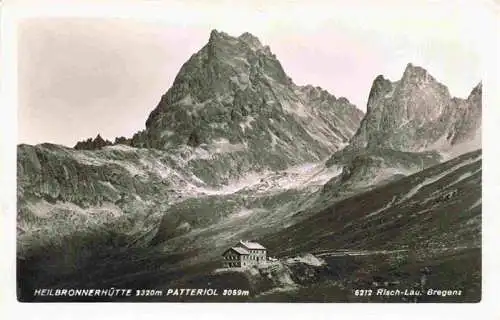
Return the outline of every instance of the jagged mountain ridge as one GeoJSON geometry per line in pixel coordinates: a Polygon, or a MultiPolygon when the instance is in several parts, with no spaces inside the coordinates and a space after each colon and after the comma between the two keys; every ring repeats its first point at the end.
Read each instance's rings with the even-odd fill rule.
{"type": "Polygon", "coordinates": [[[467,99],[462,99],[451,96],[447,87],[440,83],[424,69],[409,63],[406,68],[401,79],[395,82],[391,82],[380,75],[374,81],[369,96],[366,114],[350,143],[353,148],[385,148],[409,152],[418,152],[431,150],[446,151],[462,143],[473,141],[470,149],[458,153],[462,153],[480,148],[481,108],[482,84],[480,83],[474,88],[467,99]]]}
{"type": "MultiPolygon", "coordinates": [[[[73,148],[77,150],[94,150],[101,149],[106,146],[113,145],[111,141],[103,139],[99,133],[94,139],[90,138],[86,140],[80,141],[77,142],[73,148]]],[[[117,139],[119,138],[115,139],[115,144],[121,140],[117,139]]]]}

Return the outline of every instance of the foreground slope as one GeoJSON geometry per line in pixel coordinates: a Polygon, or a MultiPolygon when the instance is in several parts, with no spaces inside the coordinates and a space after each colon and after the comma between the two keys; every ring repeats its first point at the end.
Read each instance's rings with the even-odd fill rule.
{"type": "MultiPolygon", "coordinates": [[[[21,262],[20,276],[25,287],[22,291],[28,298],[31,288],[41,286],[49,288],[68,287],[103,287],[118,286],[130,288],[206,287],[219,288],[235,287],[252,293],[245,297],[232,297],[206,298],[201,301],[322,301],[328,302],[393,301],[471,302],[480,300],[481,265],[481,151],[475,151],[367,192],[356,195],[331,205],[326,209],[311,216],[307,213],[290,215],[286,207],[280,212],[280,200],[272,214],[263,210],[249,210],[233,217],[215,222],[205,228],[194,229],[180,235],[175,235],[156,246],[138,246],[125,237],[111,237],[94,244],[91,251],[74,251],[74,255],[87,255],[68,264],[68,250],[58,251],[52,247],[47,248],[21,262]],[[242,230],[241,223],[245,223],[245,235],[252,235],[268,248],[268,254],[280,258],[280,264],[245,273],[213,273],[220,265],[219,256],[231,242],[231,236],[242,230]],[[362,299],[353,295],[354,289],[362,287],[375,290],[381,288],[445,289],[462,290],[462,296],[385,297],[380,295],[362,299]],[[269,224],[265,217],[291,222],[291,225],[269,224]],[[312,263],[307,261],[317,261],[318,257],[323,263],[312,263]],[[302,259],[311,254],[312,258],[302,259]],[[40,263],[45,260],[53,263],[40,263]]],[[[146,299],[138,298],[128,299],[144,301],[179,301],[179,297],[156,297],[146,299]]],[[[76,237],[83,246],[85,238],[74,234],[67,241],[74,244],[72,237],[76,237]]],[[[196,299],[185,298],[181,301],[200,301],[196,299]]],[[[232,201],[227,198],[218,200],[224,203],[232,201]]]]}
{"type": "Polygon", "coordinates": [[[263,243],[274,249],[278,255],[292,256],[307,252],[326,260],[334,275],[326,280],[293,292],[276,294],[259,298],[268,301],[285,301],[297,296],[302,301],[384,301],[401,302],[405,301],[430,302],[478,302],[481,297],[481,151],[474,151],[389,184],[344,200],[301,222],[262,239],[263,243]],[[372,289],[374,293],[379,289],[414,289],[426,293],[419,297],[374,295],[362,299],[351,294],[358,288],[372,289]],[[442,290],[455,290],[457,295],[440,296],[427,294],[429,289],[442,290]],[[304,295],[311,296],[311,300],[300,298],[304,295]]]}

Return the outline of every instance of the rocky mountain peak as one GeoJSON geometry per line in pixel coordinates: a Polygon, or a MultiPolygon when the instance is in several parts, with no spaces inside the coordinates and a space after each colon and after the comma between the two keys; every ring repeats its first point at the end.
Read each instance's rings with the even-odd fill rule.
{"type": "Polygon", "coordinates": [[[207,46],[218,46],[223,45],[228,41],[235,39],[225,32],[216,30],[217,29],[213,29],[210,33],[209,38],[207,44],[207,46]]]}
{"type": "Polygon", "coordinates": [[[245,32],[239,36],[238,39],[244,42],[250,46],[251,47],[256,49],[260,49],[264,47],[263,46],[259,39],[255,36],[248,32],[245,32]]]}
{"type": "Polygon", "coordinates": [[[431,81],[435,81],[435,79],[429,74],[427,70],[419,66],[413,65],[412,63],[408,63],[405,69],[402,77],[402,81],[405,82],[431,81]]]}
{"type": "Polygon", "coordinates": [[[275,81],[285,83],[290,81],[279,62],[267,46],[263,46],[257,38],[249,33],[245,33],[238,37],[233,37],[224,32],[212,30],[208,42],[201,50],[196,53],[183,65],[174,81],[173,85],[166,94],[168,104],[174,103],[186,96],[189,90],[190,97],[196,102],[206,101],[211,98],[217,98],[230,91],[234,90],[234,86],[244,87],[257,78],[267,77],[275,81]]]}
{"type": "Polygon", "coordinates": [[[207,44],[208,54],[214,54],[213,50],[218,49],[225,51],[230,51],[240,56],[247,56],[253,52],[255,53],[264,54],[272,56],[269,46],[263,45],[259,39],[255,36],[248,32],[245,32],[238,37],[234,37],[222,31],[214,30],[211,31],[207,44]]]}
{"type": "Polygon", "coordinates": [[[430,94],[437,94],[437,95],[447,99],[451,99],[451,96],[447,87],[435,79],[427,70],[422,67],[411,64],[413,63],[408,63],[403,73],[401,80],[397,82],[397,90],[408,93],[416,97],[420,96],[426,98],[430,94]]]}
{"type": "Polygon", "coordinates": [[[101,136],[99,132],[94,140],[98,142],[104,142],[104,140],[101,136]]]}
{"type": "Polygon", "coordinates": [[[374,80],[372,84],[371,91],[370,89],[367,107],[367,110],[369,110],[375,105],[375,101],[385,94],[391,91],[393,87],[392,83],[389,80],[385,79],[383,75],[378,75],[374,80]]]}
{"type": "Polygon", "coordinates": [[[400,80],[392,82],[380,75],[375,78],[369,96],[366,115],[352,141],[353,146],[367,148],[374,147],[380,147],[403,151],[420,151],[430,149],[445,149],[458,142],[463,142],[471,136],[475,136],[475,132],[480,125],[481,105],[480,95],[482,90],[480,84],[472,90],[470,97],[466,100],[452,97],[449,92],[447,87],[437,81],[426,69],[409,63],[406,67],[400,80]]]}
{"type": "Polygon", "coordinates": [[[210,33],[209,42],[212,42],[225,36],[227,36],[227,34],[223,32],[219,31],[215,29],[212,29],[210,33]]]}
{"type": "Polygon", "coordinates": [[[321,88],[308,87],[306,91],[293,83],[276,57],[258,38],[247,32],[235,37],[213,29],[207,43],[182,66],[171,87],[163,96],[148,118],[145,131],[136,134],[132,140],[133,146],[163,149],[178,148],[202,148],[220,153],[248,152],[253,161],[260,161],[261,165],[307,161],[323,158],[344,145],[354,133],[363,114],[345,98],[338,99],[321,88]]]}
{"type": "Polygon", "coordinates": [[[468,97],[468,99],[471,99],[475,97],[481,97],[482,95],[482,81],[475,86],[471,92],[468,97]]]}

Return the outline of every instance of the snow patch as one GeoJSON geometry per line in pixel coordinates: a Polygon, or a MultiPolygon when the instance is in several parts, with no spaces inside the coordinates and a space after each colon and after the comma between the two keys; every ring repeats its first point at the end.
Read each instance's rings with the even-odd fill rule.
{"type": "Polygon", "coordinates": [[[193,110],[196,111],[197,111],[205,107],[208,103],[212,102],[211,98],[204,101],[197,103],[193,105],[193,110]]]}
{"type": "Polygon", "coordinates": [[[242,208],[237,212],[232,216],[235,217],[239,218],[244,217],[250,215],[253,211],[252,209],[242,208]]]}
{"type": "Polygon", "coordinates": [[[239,76],[231,76],[230,79],[233,82],[238,86],[240,90],[246,90],[248,86],[250,81],[249,79],[249,75],[246,73],[241,73],[237,75],[239,76]]]}
{"type": "Polygon", "coordinates": [[[251,66],[250,65],[247,59],[243,57],[235,56],[233,59],[240,61],[241,61],[247,65],[247,66],[251,66]]]}
{"type": "Polygon", "coordinates": [[[298,175],[292,178],[297,182],[296,188],[301,185],[305,186],[316,185],[323,185],[333,178],[339,175],[342,171],[342,167],[336,166],[326,167],[324,161],[319,163],[308,163],[290,168],[285,171],[292,175],[298,175]]]}
{"type": "Polygon", "coordinates": [[[136,166],[132,165],[130,162],[115,160],[107,159],[103,159],[96,156],[92,157],[80,152],[74,152],[73,155],[74,159],[80,163],[85,165],[102,166],[109,164],[115,164],[125,169],[133,176],[137,175],[142,176],[146,176],[145,172],[136,166]]]}
{"type": "Polygon", "coordinates": [[[137,151],[137,149],[133,147],[127,145],[121,144],[115,144],[117,145],[106,146],[102,149],[105,150],[112,150],[126,152],[137,151]]]}
{"type": "Polygon", "coordinates": [[[472,172],[467,172],[463,174],[458,178],[454,181],[448,185],[447,184],[447,188],[456,184],[462,181],[463,180],[468,178],[480,172],[482,170],[480,169],[477,170],[472,172]]]}
{"type": "Polygon", "coordinates": [[[243,132],[247,131],[245,130],[248,129],[252,129],[252,122],[255,121],[255,118],[251,116],[246,116],[246,118],[244,122],[240,122],[239,125],[243,132]]]}
{"type": "Polygon", "coordinates": [[[182,105],[190,105],[194,104],[194,102],[192,96],[189,94],[185,96],[185,97],[175,103],[182,105]]]}
{"type": "Polygon", "coordinates": [[[398,126],[398,130],[399,129],[403,127],[409,123],[410,123],[410,119],[403,119],[402,123],[398,126]]]}
{"type": "Polygon", "coordinates": [[[457,170],[465,166],[481,160],[482,159],[481,155],[478,157],[464,161],[445,171],[438,175],[437,176],[425,179],[424,181],[414,187],[403,197],[398,201],[398,204],[412,197],[416,194],[418,193],[421,188],[434,183],[438,181],[457,170]]]}
{"type": "Polygon", "coordinates": [[[446,161],[452,159],[466,153],[474,151],[481,149],[482,145],[481,136],[481,129],[478,129],[470,140],[455,145],[451,145],[447,138],[447,132],[432,144],[430,146],[421,148],[421,150],[434,150],[439,151],[445,162],[446,161]]]}
{"type": "Polygon", "coordinates": [[[272,140],[271,143],[271,148],[273,151],[275,150],[278,143],[278,142],[282,140],[276,136],[270,129],[267,129],[267,130],[270,135],[272,140]]]}
{"type": "Polygon", "coordinates": [[[108,181],[99,181],[97,182],[115,191],[117,191],[115,187],[108,181]]]}
{"type": "Polygon", "coordinates": [[[258,194],[261,193],[267,193],[293,189],[300,189],[323,186],[327,182],[334,177],[339,175],[342,171],[341,167],[335,166],[327,168],[323,162],[318,163],[307,163],[303,165],[292,167],[282,171],[274,172],[267,171],[261,172],[252,172],[239,179],[233,180],[226,185],[219,188],[213,188],[199,187],[192,185],[185,185],[184,192],[188,192],[194,195],[226,195],[244,191],[258,194]]]}
{"type": "Polygon", "coordinates": [[[228,139],[223,138],[219,138],[221,139],[214,140],[211,146],[210,147],[210,151],[214,153],[228,153],[232,152],[243,151],[247,149],[246,145],[242,144],[243,143],[235,144],[231,144],[228,139]]]}
{"type": "Polygon", "coordinates": [[[308,108],[301,102],[300,101],[296,102],[284,101],[280,101],[283,107],[284,111],[290,114],[294,114],[300,118],[306,118],[306,119],[310,118],[310,113],[308,112],[308,108]]]}
{"type": "Polygon", "coordinates": [[[368,218],[376,215],[388,209],[394,204],[397,197],[395,196],[394,196],[391,201],[390,201],[383,207],[365,216],[365,218],[368,218]]]}
{"type": "Polygon", "coordinates": [[[167,130],[163,130],[161,133],[161,138],[170,137],[174,135],[175,133],[172,131],[167,130]]]}
{"type": "Polygon", "coordinates": [[[481,205],[482,203],[482,199],[478,199],[474,204],[469,207],[469,210],[471,210],[481,205]]]}
{"type": "Polygon", "coordinates": [[[232,214],[229,218],[232,219],[237,219],[246,218],[257,213],[267,212],[267,210],[262,208],[253,208],[251,209],[243,207],[236,212],[232,214]]]}
{"type": "Polygon", "coordinates": [[[189,230],[191,229],[191,225],[187,222],[185,222],[181,223],[179,226],[178,225],[176,229],[181,230],[189,230]]]}
{"type": "Polygon", "coordinates": [[[302,263],[307,264],[312,266],[316,266],[318,267],[326,264],[324,260],[319,258],[311,254],[304,254],[306,255],[290,258],[285,261],[288,263],[302,263]]]}
{"type": "Polygon", "coordinates": [[[192,152],[189,156],[186,161],[188,162],[192,160],[201,159],[205,160],[207,159],[211,159],[212,157],[212,153],[209,151],[201,147],[195,147],[192,152]]]}
{"type": "Polygon", "coordinates": [[[38,217],[45,218],[49,217],[50,213],[54,206],[55,205],[51,204],[44,200],[43,200],[32,203],[30,201],[27,205],[28,210],[29,210],[38,217]]]}
{"type": "Polygon", "coordinates": [[[384,95],[384,98],[391,98],[393,95],[395,91],[395,88],[398,86],[394,85],[393,85],[390,91],[384,95]]]}
{"type": "Polygon", "coordinates": [[[261,179],[261,174],[257,173],[251,173],[241,179],[231,182],[227,185],[222,186],[222,187],[217,189],[201,188],[197,188],[197,191],[202,194],[213,195],[226,195],[235,193],[244,189],[248,187],[253,186],[259,183],[261,179]]]}
{"type": "Polygon", "coordinates": [[[227,128],[227,124],[225,123],[220,123],[214,122],[209,124],[210,128],[217,129],[223,129],[227,128]]]}
{"type": "Polygon", "coordinates": [[[336,133],[331,132],[331,136],[328,137],[324,134],[320,132],[316,133],[311,132],[311,131],[306,128],[304,128],[308,135],[315,140],[319,142],[323,145],[328,147],[333,146],[333,144],[335,141],[336,140],[332,138],[334,137],[338,139],[340,138],[335,134],[336,133]]]}
{"type": "Polygon", "coordinates": [[[375,185],[381,182],[397,175],[402,175],[407,176],[412,174],[416,172],[415,171],[409,170],[404,170],[400,168],[384,168],[384,169],[377,171],[377,175],[376,176],[370,183],[371,185],[375,185]]]}
{"type": "Polygon", "coordinates": [[[97,218],[101,218],[106,213],[111,215],[116,218],[122,215],[123,213],[119,207],[111,203],[105,202],[101,206],[97,207],[82,208],[77,205],[73,203],[67,202],[63,202],[59,201],[54,204],[49,203],[44,200],[36,202],[27,204],[28,209],[33,212],[37,216],[45,218],[49,217],[53,214],[63,211],[70,213],[68,217],[73,214],[84,216],[94,216],[97,218]]]}

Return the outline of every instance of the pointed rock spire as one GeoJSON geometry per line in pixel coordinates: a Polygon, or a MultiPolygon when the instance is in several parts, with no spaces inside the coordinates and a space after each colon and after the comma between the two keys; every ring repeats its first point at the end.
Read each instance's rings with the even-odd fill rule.
{"type": "Polygon", "coordinates": [[[378,75],[374,80],[370,91],[368,101],[367,110],[371,108],[376,100],[391,89],[392,88],[392,84],[389,80],[385,79],[383,75],[378,75]]]}
{"type": "Polygon", "coordinates": [[[75,144],[74,149],[81,150],[93,150],[100,149],[106,146],[111,145],[112,145],[112,142],[108,140],[104,140],[98,132],[97,137],[93,138],[95,139],[89,138],[86,140],[80,141],[75,144]]]}
{"type": "Polygon", "coordinates": [[[427,70],[419,66],[416,66],[411,63],[408,63],[403,74],[402,81],[405,82],[431,81],[432,81],[436,80],[427,72],[427,70]]]}
{"type": "Polygon", "coordinates": [[[473,89],[469,95],[468,99],[475,96],[481,96],[482,94],[482,81],[480,81],[473,89]]]}
{"type": "Polygon", "coordinates": [[[216,30],[217,29],[212,29],[214,30],[211,30],[209,38],[209,42],[213,42],[223,37],[223,33],[216,30]]]}

